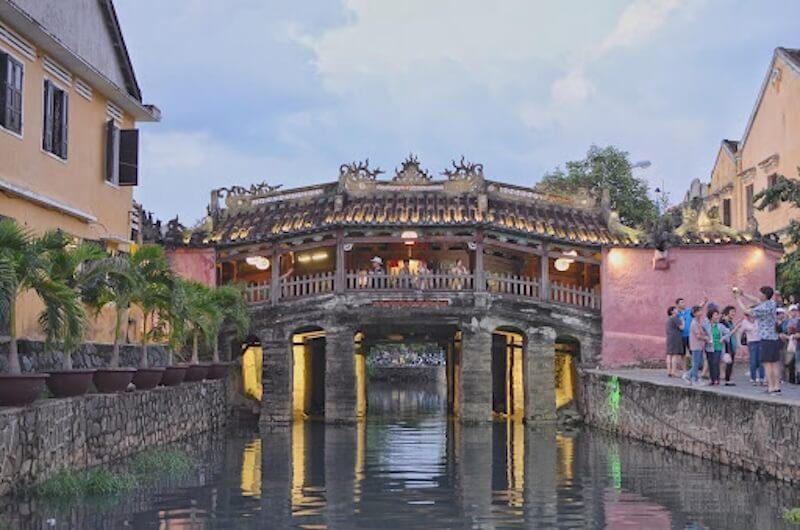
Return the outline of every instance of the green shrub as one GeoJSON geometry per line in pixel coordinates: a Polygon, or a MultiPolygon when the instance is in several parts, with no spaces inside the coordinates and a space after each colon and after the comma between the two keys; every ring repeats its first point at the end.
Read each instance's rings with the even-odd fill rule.
{"type": "Polygon", "coordinates": [[[133,458],[130,465],[130,469],[139,476],[145,476],[155,474],[179,474],[189,472],[195,465],[195,461],[188,455],[184,452],[176,450],[158,449],[150,449],[140,453],[133,458]]]}
{"type": "Polygon", "coordinates": [[[136,476],[126,473],[119,473],[100,468],[76,472],[72,471],[60,471],[33,489],[36,494],[43,497],[75,497],[85,495],[108,495],[130,490],[136,487],[138,483],[136,476]]]}
{"type": "Polygon", "coordinates": [[[783,517],[785,521],[794,524],[800,524],[800,508],[793,508],[785,511],[783,517]]]}

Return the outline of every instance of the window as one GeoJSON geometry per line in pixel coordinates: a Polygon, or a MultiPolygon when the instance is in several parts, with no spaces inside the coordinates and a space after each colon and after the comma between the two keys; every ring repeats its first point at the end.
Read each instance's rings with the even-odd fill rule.
{"type": "Polygon", "coordinates": [[[45,80],[44,87],[44,102],[43,149],[65,160],[67,159],[68,129],[68,94],[49,80],[45,80]]]}
{"type": "Polygon", "coordinates": [[[729,227],[731,226],[731,199],[724,199],[722,205],[722,220],[723,224],[729,227]]]}
{"type": "Polygon", "coordinates": [[[746,199],[746,213],[747,221],[753,220],[754,216],[754,193],[753,184],[748,184],[745,189],[746,199]]]}
{"type": "MultiPolygon", "coordinates": [[[[767,177],[767,188],[771,188],[775,186],[777,182],[777,174],[772,174],[767,177]]],[[[777,208],[777,204],[772,204],[767,208],[769,212],[770,211],[774,210],[777,208]]]]}
{"type": "Polygon", "coordinates": [[[106,129],[106,180],[113,184],[121,186],[138,186],[138,144],[139,138],[137,129],[120,130],[113,119],[107,122],[106,129]]]}
{"type": "Polygon", "coordinates": [[[0,126],[17,134],[21,134],[22,130],[22,105],[23,83],[23,65],[6,53],[0,52],[0,126]]]}

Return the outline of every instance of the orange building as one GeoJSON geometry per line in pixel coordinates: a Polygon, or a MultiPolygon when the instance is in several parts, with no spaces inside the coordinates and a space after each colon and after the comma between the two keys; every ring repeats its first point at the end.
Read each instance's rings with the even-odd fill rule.
{"type": "MultiPolygon", "coordinates": [[[[9,217],[36,232],[59,228],[80,239],[98,241],[110,250],[128,250],[132,242],[133,187],[138,184],[138,153],[139,133],[135,123],[158,121],[161,113],[155,106],[144,104],[113,4],[111,0],[0,0],[0,216],[9,217]]],[[[24,295],[18,304],[18,333],[20,337],[36,337],[39,333],[35,318],[41,307],[33,295],[24,295]]],[[[99,326],[93,326],[89,339],[109,339],[99,326]]]]}
{"type": "Polygon", "coordinates": [[[756,226],[761,233],[782,236],[791,219],[797,218],[800,213],[795,207],[783,204],[766,210],[757,210],[753,204],[753,196],[769,186],[778,175],[796,179],[800,177],[800,49],[777,48],[774,52],[760,91],[741,140],[722,140],[711,175],[711,181],[709,187],[694,185],[695,191],[700,190],[708,209],[714,209],[722,222],[735,229],[743,231],[756,226]]]}

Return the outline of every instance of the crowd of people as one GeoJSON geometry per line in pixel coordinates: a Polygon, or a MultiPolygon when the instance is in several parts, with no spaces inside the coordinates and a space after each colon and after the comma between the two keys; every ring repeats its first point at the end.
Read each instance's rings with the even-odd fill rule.
{"type": "Polygon", "coordinates": [[[358,288],[395,288],[424,290],[442,285],[435,285],[434,275],[441,274],[449,274],[451,278],[446,278],[447,287],[454,290],[458,290],[464,288],[464,279],[470,272],[462,260],[458,259],[449,265],[444,263],[430,263],[424,260],[398,260],[394,266],[386,268],[383,259],[379,256],[375,256],[370,261],[370,269],[360,269],[358,273],[358,288]]]}
{"type": "Polygon", "coordinates": [[[749,358],[749,375],[751,384],[765,387],[768,394],[780,394],[782,381],[800,385],[800,353],[797,348],[800,337],[800,306],[793,303],[786,305],[780,293],[767,285],[759,289],[758,295],[751,295],[734,286],[732,291],[738,307],[731,305],[722,308],[704,298],[698,305],[687,306],[684,298],[679,298],[667,310],[666,334],[667,356],[667,376],[681,377],[690,385],[698,384],[701,378],[707,378],[711,386],[719,385],[734,386],[732,378],[736,356],[747,350],[749,358]],[[737,317],[740,310],[743,317],[737,317]]]}

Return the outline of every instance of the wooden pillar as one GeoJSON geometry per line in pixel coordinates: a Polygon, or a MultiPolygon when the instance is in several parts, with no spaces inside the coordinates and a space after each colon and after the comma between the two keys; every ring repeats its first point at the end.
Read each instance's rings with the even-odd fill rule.
{"type": "Polygon", "coordinates": [[[272,253],[272,258],[271,281],[270,285],[271,301],[273,305],[277,303],[280,297],[280,273],[281,275],[280,266],[280,252],[276,247],[272,253]]]}
{"type": "Polygon", "coordinates": [[[484,270],[483,251],[484,247],[483,240],[483,236],[482,232],[477,232],[476,236],[475,261],[474,279],[475,283],[475,291],[485,291],[486,283],[484,277],[484,270]]]}
{"type": "Polygon", "coordinates": [[[345,255],[343,237],[343,233],[339,232],[337,235],[335,267],[334,289],[336,293],[341,293],[345,291],[346,283],[346,272],[345,255]]]}
{"type": "Polygon", "coordinates": [[[550,296],[549,265],[549,244],[542,242],[540,256],[540,298],[544,300],[549,300],[550,296]]]}

